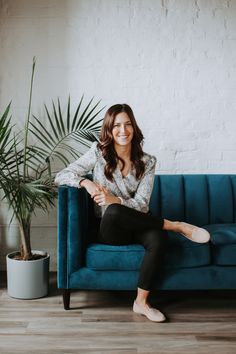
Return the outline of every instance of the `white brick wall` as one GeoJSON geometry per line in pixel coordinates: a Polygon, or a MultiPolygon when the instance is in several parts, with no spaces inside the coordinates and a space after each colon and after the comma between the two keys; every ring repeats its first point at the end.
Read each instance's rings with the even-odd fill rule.
{"type": "MultiPolygon", "coordinates": [[[[236,173],[236,145],[235,141],[236,117],[236,0],[83,0],[0,0],[0,110],[12,99],[14,119],[19,123],[25,116],[32,57],[36,54],[37,60],[33,105],[34,113],[41,114],[44,101],[49,105],[52,98],[66,99],[70,93],[74,104],[84,92],[88,100],[92,95],[108,106],[118,102],[127,102],[132,106],[146,138],[145,150],[158,156],[158,173],[236,173]]],[[[46,218],[40,218],[33,228],[33,245],[47,249],[52,253],[52,269],[56,268],[56,212],[52,211],[49,224],[46,218]]],[[[0,267],[5,268],[4,255],[9,249],[14,248],[14,236],[5,236],[7,220],[2,214],[0,218],[1,230],[0,246],[1,252],[0,267]]]]}

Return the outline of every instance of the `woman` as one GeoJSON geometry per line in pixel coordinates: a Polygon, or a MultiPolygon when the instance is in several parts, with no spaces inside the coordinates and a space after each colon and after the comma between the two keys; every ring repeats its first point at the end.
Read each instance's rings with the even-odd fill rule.
{"type": "Polygon", "coordinates": [[[102,243],[114,245],[124,245],[138,243],[143,245],[145,249],[145,255],[141,266],[136,298],[133,305],[133,312],[144,315],[152,321],[163,322],[166,318],[159,310],[152,308],[148,302],[148,296],[153,286],[154,278],[161,268],[167,236],[167,231],[172,231],[180,233],[192,241],[201,243],[209,241],[210,234],[204,229],[182,222],[153,217],[149,212],[149,203],[153,185],[156,161],[155,157],[142,151],[143,135],[136,122],[132,109],[126,104],[116,104],[109,108],[104,119],[101,134],[100,143],[94,143],[88,152],[57,174],[55,182],[59,185],[67,185],[77,187],[84,187],[94,200],[95,204],[95,214],[98,218],[100,226],[97,240],[102,243]],[[93,171],[93,181],[84,178],[89,171],[93,171]]]}

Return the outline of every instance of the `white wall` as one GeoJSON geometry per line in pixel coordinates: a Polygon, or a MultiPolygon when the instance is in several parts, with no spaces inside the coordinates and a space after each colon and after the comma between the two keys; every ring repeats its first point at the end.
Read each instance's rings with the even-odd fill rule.
{"type": "MultiPolygon", "coordinates": [[[[0,105],[1,111],[12,98],[13,102],[13,113],[15,121],[21,122],[25,116],[32,58],[35,54],[37,61],[33,105],[33,111],[38,115],[43,113],[43,102],[49,103],[58,96],[64,101],[70,92],[74,105],[84,92],[87,100],[94,96],[107,106],[120,102],[128,102],[132,107],[146,138],[145,150],[156,155],[158,159],[158,173],[236,173],[236,145],[235,140],[236,118],[236,0],[70,0],[0,0],[0,105]]],[[[51,271],[56,269],[56,209],[47,217],[39,216],[34,220],[33,235],[33,247],[47,249],[52,255],[51,271]]],[[[17,229],[14,223],[9,231],[7,225],[9,216],[7,211],[2,211],[0,219],[1,229],[0,247],[1,251],[0,268],[5,268],[4,256],[7,251],[16,248],[16,239],[17,229]]]]}

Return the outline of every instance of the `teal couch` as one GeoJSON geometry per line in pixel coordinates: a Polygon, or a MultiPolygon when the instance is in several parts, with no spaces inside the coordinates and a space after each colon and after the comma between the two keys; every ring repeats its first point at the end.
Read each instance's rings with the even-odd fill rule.
{"type": "MultiPolygon", "coordinates": [[[[168,247],[165,260],[165,266],[161,278],[157,276],[156,289],[175,290],[236,289],[236,175],[156,175],[150,203],[150,209],[153,215],[158,215],[171,220],[182,220],[205,228],[211,233],[211,241],[206,244],[193,243],[181,235],[172,232],[168,232],[168,247]]],[[[131,290],[136,289],[140,267],[144,253],[144,247],[136,244],[125,246],[114,246],[99,244],[93,239],[94,218],[92,201],[85,189],[77,189],[72,187],[62,186],[59,190],[58,215],[58,287],[63,290],[64,309],[70,309],[70,293],[72,289],[131,290]]]]}

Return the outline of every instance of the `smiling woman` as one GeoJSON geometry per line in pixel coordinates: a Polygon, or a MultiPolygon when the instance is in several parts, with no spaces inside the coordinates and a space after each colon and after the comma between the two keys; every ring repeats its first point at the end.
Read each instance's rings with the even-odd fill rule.
{"type": "Polygon", "coordinates": [[[103,156],[107,163],[106,164],[104,172],[107,178],[112,181],[113,179],[113,174],[116,168],[119,168],[123,177],[125,177],[130,173],[133,168],[138,180],[143,175],[144,171],[144,167],[142,145],[144,137],[140,129],[137,124],[131,107],[126,104],[116,104],[109,108],[104,119],[101,135],[101,141],[98,147],[101,149],[103,156]]]}
{"type": "Polygon", "coordinates": [[[119,146],[125,146],[130,145],[131,142],[133,137],[133,127],[128,115],[124,112],[122,112],[117,115],[114,122],[112,133],[113,136],[115,149],[119,146]]]}
{"type": "Polygon", "coordinates": [[[115,119],[112,132],[114,144],[114,147],[118,154],[119,157],[119,155],[123,155],[123,162],[121,159],[118,164],[118,165],[121,171],[123,177],[126,177],[131,171],[132,166],[132,162],[130,160],[131,140],[132,142],[134,132],[132,124],[130,119],[127,113],[123,112],[118,114],[115,118],[115,119]]]}
{"type": "Polygon", "coordinates": [[[165,320],[165,316],[158,310],[151,307],[147,300],[149,293],[153,286],[153,281],[157,273],[161,273],[167,237],[166,230],[179,232],[191,240],[197,242],[209,242],[209,235],[207,231],[192,225],[185,223],[152,216],[149,211],[149,203],[153,187],[156,158],[144,152],[142,148],[143,140],[143,135],[137,124],[131,107],[126,104],[117,104],[110,107],[106,113],[104,119],[99,143],[94,143],[88,152],[57,175],[56,182],[59,186],[64,184],[80,188],[84,187],[93,199],[98,228],[96,234],[97,242],[118,246],[138,243],[143,245],[146,251],[141,267],[138,283],[137,296],[133,306],[133,312],[144,315],[152,321],[161,322],[165,320]],[[93,171],[93,181],[86,178],[86,174],[93,171]]]}

